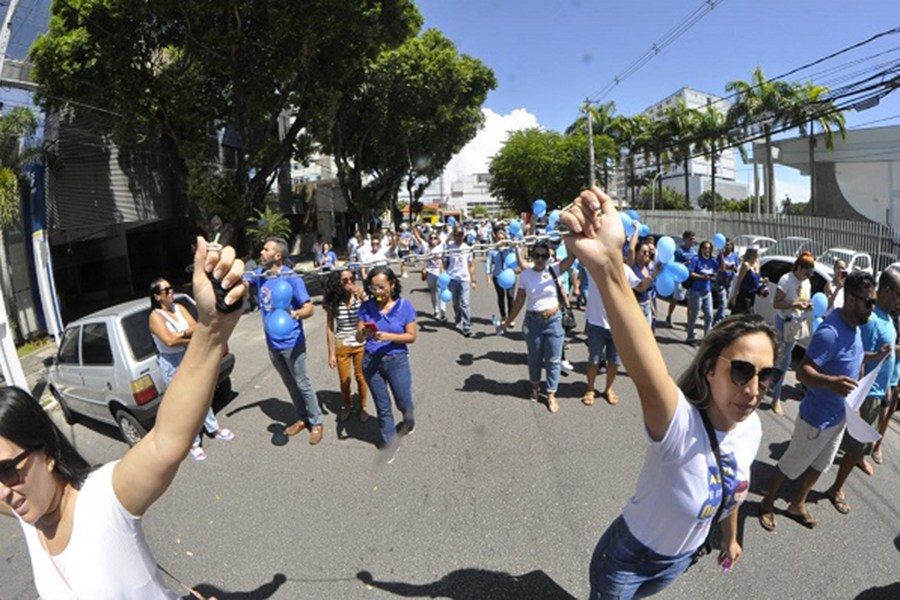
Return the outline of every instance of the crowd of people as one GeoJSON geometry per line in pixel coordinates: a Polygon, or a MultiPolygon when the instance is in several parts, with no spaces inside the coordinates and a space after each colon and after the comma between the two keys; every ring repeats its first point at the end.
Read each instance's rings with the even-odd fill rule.
{"type": "MultiPolygon", "coordinates": [[[[410,351],[418,336],[415,307],[402,294],[410,272],[428,286],[432,318],[443,323],[449,303],[460,336],[473,337],[472,298],[478,283],[477,255],[485,254],[485,285],[497,293],[496,333],[513,330],[520,315],[528,367],[528,398],[559,411],[558,386],[569,344],[578,338],[574,308],[583,307],[588,357],[583,405],[595,403],[597,377],[606,370],[601,395],[610,406],[620,402],[613,386],[620,368],[626,369],[637,390],[648,447],[633,497],[597,542],[589,567],[591,599],[645,597],[662,591],[710,549],[710,534],[717,523],[723,533],[718,563],[732,569],[744,552],[738,540],[738,509],[748,494],[751,468],[763,435],[757,409],[769,390],[774,414],[784,414],[782,390],[797,342],[812,336],[796,375],[804,394],[790,443],[769,482],[758,520],[767,531],[776,529],[775,499],[785,479],[801,480],[785,514],[808,528],[817,525],[806,504],[807,495],[843,447],[845,453],[827,498],[842,515],[851,511],[844,484],[855,467],[872,472],[866,457],[883,462],[882,446],[846,434],[845,397],[854,392],[864,371],[879,370],[859,415],[883,435],[897,400],[897,315],[900,310],[900,272],[888,269],[878,278],[836,264],[825,319],[814,323],[810,281],[815,259],[803,253],[774,287],[773,307],[779,312],[774,328],[753,312],[757,297],[768,295],[769,283],[760,276],[759,251],[751,247],[740,257],[729,240],[718,247],[686,230],[673,259],[689,273],[669,297],[666,317],[660,316],[656,238],[635,232],[626,237],[623,222],[609,198],[597,188],[584,191],[558,219],[566,233],[551,236],[538,219],[527,225],[508,223],[421,224],[351,237],[345,262],[321,239],[313,250],[322,274],[327,365],[337,371],[342,403],[338,419],[368,421],[367,399],[374,400],[380,444],[391,462],[400,439],[416,430],[410,351]],[[697,348],[690,365],[678,378],[670,375],[654,331],[673,327],[674,309],[681,302],[687,302],[686,342],[697,348]],[[696,324],[703,312],[702,336],[696,324]]],[[[229,441],[235,434],[220,426],[210,408],[218,364],[239,315],[217,310],[210,275],[221,281],[230,304],[251,293],[256,296],[264,325],[269,356],[293,403],[295,418],[284,430],[289,437],[308,431],[310,445],[319,445],[325,435],[322,410],[307,368],[307,347],[322,347],[306,338],[303,323],[316,312],[303,280],[290,269],[285,239],[266,239],[256,269],[247,274],[231,248],[210,251],[201,239],[195,255],[194,290],[199,316],[196,322],[173,299],[171,286],[163,278],[152,282],[150,328],[158,348],[160,368],[168,384],[153,430],[120,461],[92,470],[30,396],[9,387],[0,392],[0,507],[21,521],[41,597],[170,597],[141,532],[140,517],[167,490],[185,456],[204,459],[201,434],[229,441]],[[75,504],[88,504],[95,537],[73,538],[75,504]],[[288,324],[268,325],[282,309],[290,316],[288,324]],[[146,582],[151,595],[133,590],[135,580],[146,582]]]]}

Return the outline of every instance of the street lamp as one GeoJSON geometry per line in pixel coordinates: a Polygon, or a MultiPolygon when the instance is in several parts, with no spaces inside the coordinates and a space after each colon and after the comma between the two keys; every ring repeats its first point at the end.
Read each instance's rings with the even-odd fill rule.
{"type": "Polygon", "coordinates": [[[657,181],[662,174],[662,172],[657,172],[654,176],[651,181],[651,210],[655,210],[655,195],[656,185],[657,181]]]}

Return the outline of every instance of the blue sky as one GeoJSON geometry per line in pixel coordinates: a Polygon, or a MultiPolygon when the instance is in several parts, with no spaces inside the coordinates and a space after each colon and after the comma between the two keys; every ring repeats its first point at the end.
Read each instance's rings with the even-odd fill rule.
{"type": "MultiPolygon", "coordinates": [[[[562,130],[576,118],[578,107],[587,96],[595,96],[608,82],[700,4],[699,0],[636,0],[616,2],[605,0],[421,0],[417,2],[426,20],[426,27],[436,27],[456,43],[459,50],[482,60],[496,72],[499,87],[491,93],[484,107],[503,116],[522,108],[541,126],[562,130]]],[[[828,0],[725,0],[698,23],[610,94],[620,113],[633,114],[685,86],[723,96],[725,83],[737,79],[748,80],[754,67],[761,66],[770,78],[867,38],[879,32],[900,25],[900,3],[896,0],[867,0],[860,2],[828,0]]],[[[827,82],[828,75],[816,75],[825,69],[900,46],[900,35],[892,35],[791,78],[827,82]]],[[[861,113],[846,113],[848,127],[900,114],[900,90],[882,101],[882,105],[861,113]]],[[[780,198],[787,191],[796,201],[808,198],[808,180],[792,169],[778,168],[780,198]]],[[[900,56],[899,50],[836,75],[840,75],[900,56]]],[[[739,172],[738,179],[746,181],[748,171],[739,172]]],[[[898,118],[877,125],[900,124],[898,118]]]]}

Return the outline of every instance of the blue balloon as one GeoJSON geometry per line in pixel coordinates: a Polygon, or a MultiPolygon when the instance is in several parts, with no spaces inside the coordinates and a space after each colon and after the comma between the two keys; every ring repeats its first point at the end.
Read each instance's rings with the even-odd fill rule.
{"type": "Polygon", "coordinates": [[[725,245],[727,240],[725,236],[720,233],[714,234],[713,243],[716,250],[722,250],[725,245]]]}
{"type": "Polygon", "coordinates": [[[681,263],[671,262],[665,265],[663,273],[671,277],[675,282],[680,283],[686,281],[689,277],[689,270],[687,266],[681,263]]]}
{"type": "Polygon", "coordinates": [[[659,261],[664,264],[668,264],[673,260],[676,249],[675,241],[669,236],[662,236],[657,243],[657,257],[659,261]]]}
{"type": "Polygon", "coordinates": [[[447,220],[448,225],[451,227],[455,226],[456,222],[455,218],[452,216],[450,216],[447,220]]]}
{"type": "Polygon", "coordinates": [[[523,237],[523,233],[521,229],[519,229],[515,234],[516,239],[522,239],[523,237]]]}
{"type": "Polygon", "coordinates": [[[549,233],[553,232],[556,224],[556,222],[552,223],[547,222],[549,223],[547,225],[544,229],[545,233],[549,233]]]}
{"type": "Polygon", "coordinates": [[[443,302],[451,302],[453,298],[452,293],[449,289],[443,289],[441,292],[440,297],[443,302]]]}
{"type": "Polygon", "coordinates": [[[626,236],[631,236],[635,229],[632,217],[628,213],[624,212],[619,214],[620,216],[626,236]]]}
{"type": "Polygon", "coordinates": [[[508,268],[503,270],[499,276],[497,282],[500,287],[504,289],[511,289],[515,285],[516,281],[516,277],[515,272],[510,268],[508,268]]]}
{"type": "Polygon", "coordinates": [[[276,309],[266,317],[264,325],[265,330],[270,337],[277,338],[284,338],[288,337],[296,325],[296,323],[287,310],[281,309],[276,309]]]}
{"type": "Polygon", "coordinates": [[[550,214],[548,218],[548,224],[553,225],[558,222],[559,219],[561,215],[561,211],[559,210],[553,210],[550,214]]]}
{"type": "Polygon", "coordinates": [[[280,278],[270,287],[271,303],[274,309],[287,309],[291,304],[293,297],[293,287],[285,278],[280,278]]]}
{"type": "Polygon", "coordinates": [[[636,221],[640,221],[640,218],[638,213],[634,210],[627,210],[626,213],[631,219],[636,221]]]}
{"type": "Polygon", "coordinates": [[[534,202],[533,209],[533,214],[539,218],[543,217],[546,212],[546,207],[547,209],[546,203],[543,199],[539,199],[534,202]]]}
{"type": "Polygon", "coordinates": [[[474,245],[475,241],[475,235],[473,234],[469,234],[466,239],[467,244],[472,245],[474,245]]]}
{"type": "Polygon", "coordinates": [[[814,333],[815,332],[821,324],[824,318],[820,317],[814,317],[812,329],[814,333]]]}
{"type": "Polygon", "coordinates": [[[505,257],[504,265],[506,269],[515,269],[518,265],[515,253],[510,253],[505,257]]]}
{"type": "Polygon", "coordinates": [[[823,292],[819,292],[814,294],[812,298],[813,312],[813,317],[822,317],[826,311],[828,302],[827,298],[823,292]]]}
{"type": "Polygon", "coordinates": [[[649,236],[651,232],[650,227],[646,224],[641,224],[640,229],[640,233],[638,234],[642,237],[646,237],[649,236]]]}
{"type": "Polygon", "coordinates": [[[445,271],[438,276],[437,280],[439,287],[443,290],[447,288],[450,282],[450,277],[445,271]]]}
{"type": "Polygon", "coordinates": [[[675,290],[676,283],[666,271],[664,271],[656,278],[655,285],[659,296],[666,297],[671,296],[675,290]]]}
{"type": "Polygon", "coordinates": [[[518,234],[521,230],[522,225],[520,221],[516,220],[512,220],[509,224],[509,229],[512,235],[518,234]]]}

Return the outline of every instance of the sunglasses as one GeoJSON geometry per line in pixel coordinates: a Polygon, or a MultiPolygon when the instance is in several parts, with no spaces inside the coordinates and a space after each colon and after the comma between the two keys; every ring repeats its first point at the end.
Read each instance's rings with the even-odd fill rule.
{"type": "Polygon", "coordinates": [[[17,466],[22,462],[31,454],[45,445],[43,444],[34,444],[17,456],[9,460],[0,462],[0,481],[5,487],[9,488],[21,484],[21,475],[17,466]]]}
{"type": "Polygon", "coordinates": [[[872,309],[876,306],[877,300],[876,298],[870,298],[865,296],[854,294],[850,294],[854,297],[861,301],[865,304],[867,308],[872,309]]]}
{"type": "Polygon", "coordinates": [[[173,287],[169,286],[168,287],[162,288],[156,293],[160,295],[165,295],[169,294],[173,292],[173,287]]]}
{"type": "Polygon", "coordinates": [[[758,376],[760,393],[767,388],[773,379],[773,376],[779,371],[774,367],[766,367],[757,370],[754,364],[743,360],[731,359],[720,355],[719,358],[729,363],[731,367],[730,372],[732,383],[737,386],[743,386],[747,384],[756,376],[758,376]]]}
{"type": "Polygon", "coordinates": [[[352,277],[341,277],[340,280],[341,283],[352,283],[354,280],[354,278],[352,277]]]}
{"type": "Polygon", "coordinates": [[[543,253],[536,253],[532,255],[535,260],[545,260],[549,259],[549,254],[543,253]]]}

